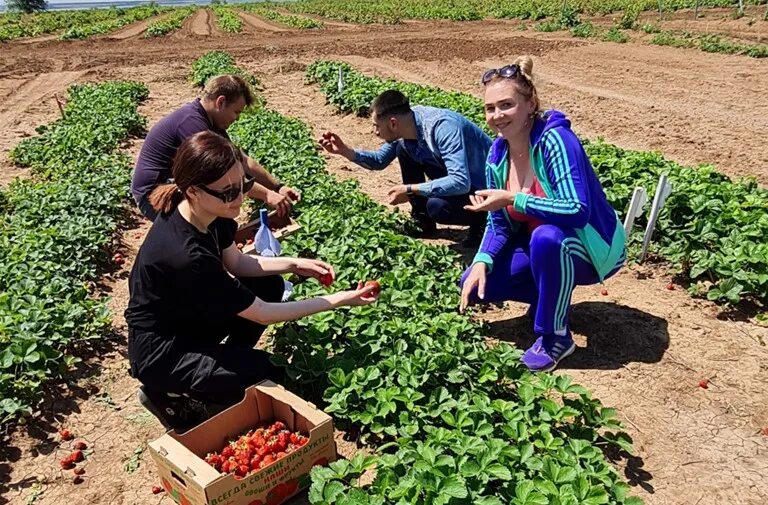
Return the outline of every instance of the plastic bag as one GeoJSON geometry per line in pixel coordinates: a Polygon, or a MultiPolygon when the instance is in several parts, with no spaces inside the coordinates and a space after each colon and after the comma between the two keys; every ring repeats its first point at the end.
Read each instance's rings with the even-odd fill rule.
{"type": "Polygon", "coordinates": [[[268,226],[268,217],[266,209],[260,209],[260,220],[261,224],[255,235],[254,241],[254,245],[257,255],[264,256],[275,257],[281,255],[281,245],[268,226]]]}
{"type": "MultiPolygon", "coordinates": [[[[259,214],[261,224],[254,237],[254,246],[257,254],[261,256],[270,257],[278,257],[281,253],[281,245],[268,226],[268,215],[266,209],[261,209],[259,214]]],[[[291,296],[293,292],[293,284],[289,281],[284,279],[284,292],[282,297],[282,301],[287,301],[291,296]]]]}

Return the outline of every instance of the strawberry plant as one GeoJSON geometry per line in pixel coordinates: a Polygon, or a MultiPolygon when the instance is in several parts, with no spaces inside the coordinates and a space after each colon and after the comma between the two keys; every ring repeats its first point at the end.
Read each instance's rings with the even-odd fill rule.
{"type": "MultiPolygon", "coordinates": [[[[677,271],[690,279],[690,292],[722,303],[735,304],[745,297],[765,305],[768,301],[768,246],[764,238],[768,233],[768,191],[759,187],[752,178],[733,181],[707,164],[691,169],[665,159],[660,153],[629,151],[599,140],[585,142],[585,148],[613,206],[622,213],[627,208],[634,187],[642,185],[653,195],[660,174],[667,174],[673,188],[657,223],[652,250],[658,257],[670,262],[677,271]]],[[[487,131],[482,101],[467,94],[443,91],[437,88],[366,76],[354,70],[346,63],[320,61],[308,66],[306,80],[319,84],[328,101],[344,112],[367,115],[370,103],[383,89],[396,88],[409,96],[412,103],[449,108],[463,114],[487,131]],[[337,89],[338,69],[344,73],[345,86],[342,92],[337,89]]],[[[629,243],[639,243],[647,214],[637,221],[637,230],[629,243]]]]}
{"type": "Polygon", "coordinates": [[[181,28],[185,20],[191,16],[197,9],[197,7],[181,7],[175,8],[173,12],[154,22],[148,25],[144,37],[149,38],[163,36],[181,28]]]}
{"type": "Polygon", "coordinates": [[[149,18],[165,12],[169,12],[171,8],[152,5],[128,9],[109,9],[108,11],[114,14],[112,18],[100,20],[95,20],[90,23],[80,24],[71,26],[60,35],[60,40],[83,39],[96,35],[112,32],[129,24],[149,18]]]}
{"type": "Polygon", "coordinates": [[[194,85],[202,87],[210,78],[218,75],[227,74],[238,75],[242,77],[253,86],[259,88],[259,82],[253,75],[245,73],[235,65],[232,56],[225,52],[221,51],[211,51],[198,58],[192,65],[190,79],[194,85]]]}
{"type": "Polygon", "coordinates": [[[216,23],[219,29],[225,32],[232,33],[240,33],[242,30],[242,21],[235,11],[231,7],[219,4],[211,5],[211,7],[216,17],[216,23]]]}
{"type": "MultiPolygon", "coordinates": [[[[306,125],[260,106],[244,113],[229,131],[235,142],[287,183],[302,186],[302,200],[294,206],[302,228],[283,243],[286,254],[322,258],[335,265],[336,285],[353,287],[358,279],[379,279],[384,288],[376,305],[320,314],[278,326],[274,335],[274,363],[285,367],[294,389],[325,406],[340,424],[360,431],[362,442],[379,447],[377,456],[333,463],[329,469],[314,471],[310,498],[313,503],[447,503],[499,503],[512,500],[518,490],[511,484],[525,477],[548,484],[543,496],[562,492],[557,483],[573,482],[577,498],[592,496],[625,504],[627,488],[600,449],[609,445],[631,451],[631,441],[621,430],[613,412],[568,378],[528,372],[520,362],[521,351],[506,343],[488,344],[481,325],[456,311],[461,263],[447,247],[428,246],[403,234],[412,224],[409,218],[378,205],[360,191],[355,180],[339,182],[328,174],[306,125]],[[377,466],[377,479],[369,486],[358,487],[355,479],[371,464],[377,466]]],[[[319,296],[326,289],[318,283],[304,282],[294,286],[295,297],[319,296]]]]}
{"type": "MultiPolygon", "coordinates": [[[[39,136],[26,139],[12,150],[11,159],[19,165],[30,167],[35,177],[15,180],[0,193],[0,380],[0,424],[31,410],[47,380],[60,377],[78,360],[71,351],[86,344],[86,340],[103,336],[110,328],[110,319],[105,300],[95,298],[87,285],[99,277],[99,265],[107,265],[112,238],[123,215],[122,205],[129,185],[131,161],[128,157],[114,152],[127,136],[142,131],[147,122],[137,112],[137,104],[147,96],[147,89],[142,84],[123,82],[71,86],[63,118],[38,129],[39,136]]],[[[59,435],[65,440],[73,435],[63,429],[59,435]]]]}
{"type": "Polygon", "coordinates": [[[287,15],[267,6],[270,4],[258,3],[256,4],[249,4],[241,5],[240,7],[259,16],[293,28],[302,29],[319,29],[324,27],[322,22],[314,19],[300,16],[287,15]]]}
{"type": "MultiPolygon", "coordinates": [[[[631,16],[642,11],[657,10],[659,6],[658,0],[582,0],[578,2],[564,2],[560,0],[422,0],[382,0],[374,2],[362,0],[301,0],[296,2],[285,2],[282,7],[298,13],[313,14],[355,23],[397,23],[405,19],[443,19],[457,21],[478,20],[489,17],[498,18],[517,18],[537,20],[547,17],[555,18],[583,13],[590,15],[603,15],[618,11],[629,12],[631,16]]],[[[664,0],[664,9],[668,11],[692,7],[691,0],[664,0]]],[[[732,4],[731,0],[703,0],[698,3],[702,7],[728,7],[732,4]]],[[[566,28],[575,24],[556,22],[549,25],[566,28]]],[[[759,4],[761,0],[753,0],[744,3],[759,4]]]]}

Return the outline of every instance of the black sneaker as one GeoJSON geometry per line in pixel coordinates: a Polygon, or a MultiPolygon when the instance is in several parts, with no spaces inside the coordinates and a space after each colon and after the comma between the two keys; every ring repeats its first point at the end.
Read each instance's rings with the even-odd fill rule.
{"type": "Polygon", "coordinates": [[[437,227],[435,222],[433,221],[415,219],[417,230],[409,234],[411,236],[415,238],[431,238],[437,235],[437,227]]]}
{"type": "Polygon", "coordinates": [[[211,416],[204,404],[198,401],[182,395],[153,391],[141,386],[138,393],[140,403],[159,420],[164,427],[169,430],[173,429],[180,433],[188,430],[203,422],[211,416]]]}

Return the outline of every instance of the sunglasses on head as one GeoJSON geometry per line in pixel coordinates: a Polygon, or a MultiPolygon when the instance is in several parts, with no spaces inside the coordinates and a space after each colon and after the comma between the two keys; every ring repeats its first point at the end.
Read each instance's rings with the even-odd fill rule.
{"type": "Polygon", "coordinates": [[[255,178],[250,178],[244,177],[239,187],[235,186],[229,188],[224,191],[219,191],[211,189],[203,185],[197,186],[206,193],[219,199],[224,203],[228,203],[234,201],[242,194],[246,193],[251,190],[255,182],[255,178]]]}
{"type": "Polygon", "coordinates": [[[515,64],[511,64],[502,67],[498,69],[494,68],[488,70],[482,75],[481,82],[484,85],[491,81],[494,78],[498,76],[504,78],[514,78],[522,72],[519,66],[515,64]]]}

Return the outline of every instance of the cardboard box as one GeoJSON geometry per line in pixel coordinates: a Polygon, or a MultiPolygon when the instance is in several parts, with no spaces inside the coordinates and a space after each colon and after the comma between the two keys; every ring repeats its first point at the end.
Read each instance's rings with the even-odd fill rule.
{"type": "Polygon", "coordinates": [[[336,459],[336,448],[331,417],[272,381],[264,381],[247,389],[243,401],[227,409],[196,427],[182,434],[171,431],[149,444],[151,455],[157,465],[163,486],[171,497],[182,505],[278,505],[310,485],[309,471],[316,464],[324,465],[336,459]],[[258,471],[237,479],[231,474],[222,474],[203,460],[208,452],[220,451],[226,443],[259,424],[278,420],[284,422],[289,430],[308,434],[309,442],[295,452],[258,471]]]}
{"type": "MultiPolygon", "coordinates": [[[[288,216],[278,217],[275,210],[268,214],[268,224],[274,235],[278,240],[293,233],[302,227],[301,225],[288,216]]],[[[256,219],[239,227],[235,234],[235,243],[244,243],[249,239],[253,239],[261,223],[259,219],[256,219]]],[[[255,249],[253,244],[248,244],[241,250],[248,254],[255,254],[255,249]]]]}

